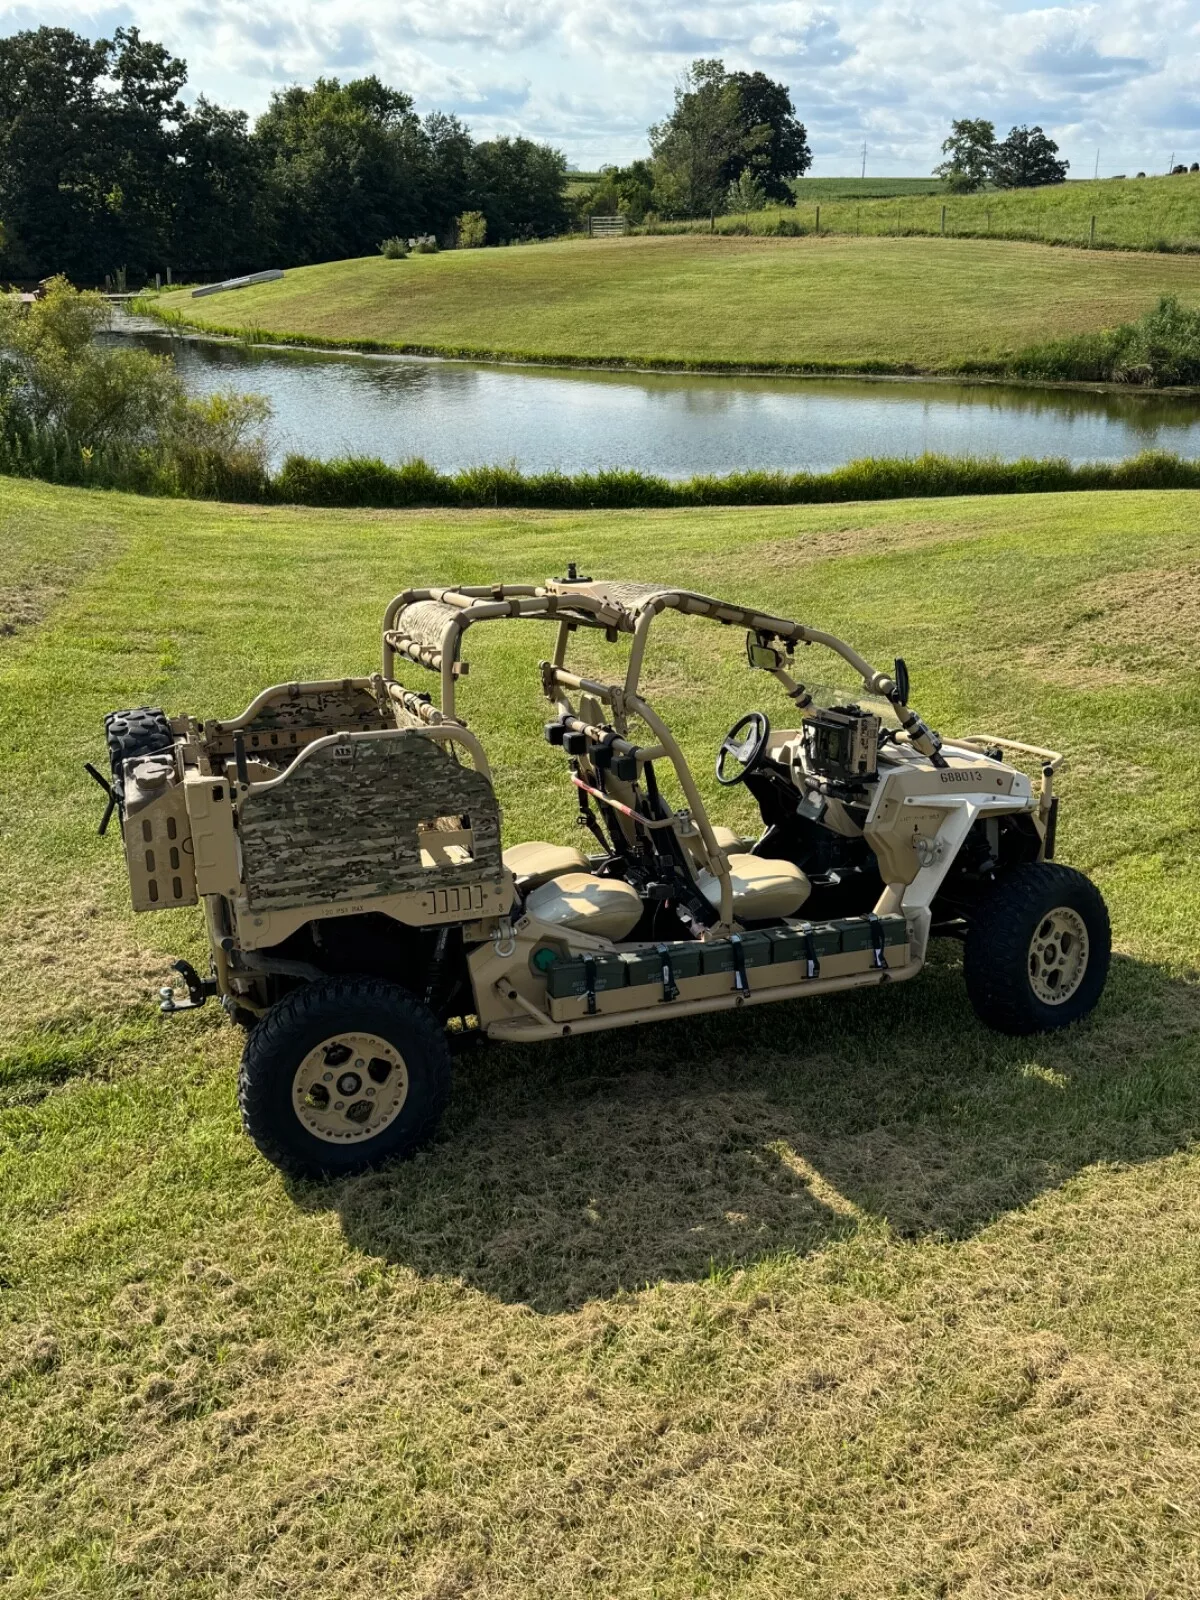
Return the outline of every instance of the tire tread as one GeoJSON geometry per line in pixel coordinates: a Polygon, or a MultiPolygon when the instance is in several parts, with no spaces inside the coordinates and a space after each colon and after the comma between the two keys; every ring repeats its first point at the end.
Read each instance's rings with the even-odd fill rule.
{"type": "MultiPolygon", "coordinates": [[[[279,1169],[293,1176],[306,1177],[350,1172],[372,1163],[368,1160],[349,1163],[334,1160],[315,1162],[280,1137],[272,1099],[272,1065],[286,1056],[295,1030],[320,1022],[323,1014],[332,1008],[378,1005],[403,1012],[405,1032],[422,1038],[422,1067],[428,1079],[427,1103],[419,1121],[407,1131],[403,1149],[390,1150],[374,1159],[399,1159],[412,1154],[431,1139],[448,1103],[451,1084],[450,1052],[435,1016],[405,989],[384,979],[340,976],[309,984],[286,995],[259,1021],[246,1040],[238,1077],[238,1102],[244,1128],[262,1155],[279,1169]]],[[[329,1146],[329,1153],[362,1154],[364,1147],[329,1146]]]]}
{"type": "Polygon", "coordinates": [[[1104,987],[1110,958],[1111,932],[1107,909],[1098,888],[1080,871],[1054,862],[1035,862],[1016,867],[1000,879],[972,922],[964,948],[964,975],[971,1003],[981,1020],[996,1031],[1022,1036],[1067,1025],[1091,1011],[1104,987]],[[1074,905],[1086,918],[1089,934],[1089,961],[1079,992],[1059,1008],[1042,1005],[1029,986],[1027,963],[1031,925],[1054,904],[1074,905]]]}

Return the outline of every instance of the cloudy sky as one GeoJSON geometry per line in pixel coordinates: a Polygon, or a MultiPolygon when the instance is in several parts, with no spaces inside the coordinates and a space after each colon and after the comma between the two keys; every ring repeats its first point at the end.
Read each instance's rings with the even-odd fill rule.
{"type": "Polygon", "coordinates": [[[1039,122],[1058,140],[1075,176],[1091,176],[1099,147],[1101,174],[1164,170],[1169,160],[1200,160],[1200,0],[1126,0],[1051,9],[1009,0],[936,0],[810,5],[792,0],[680,4],[673,0],[327,0],[187,0],[173,7],[130,0],[89,8],[85,0],[46,0],[46,4],[0,7],[6,32],[50,22],[96,36],[131,22],[187,58],[190,91],[258,113],[274,89],[324,73],[345,77],[374,72],[413,94],[421,110],[437,107],[459,113],[479,135],[519,132],[552,142],[581,168],[644,154],[646,126],[667,111],[679,72],[695,56],[721,56],[730,68],[760,69],[787,83],[810,136],[817,176],[858,172],[865,139],[868,174],[928,174],[951,116],[987,116],[1003,134],[1013,122],[1039,122]]]}

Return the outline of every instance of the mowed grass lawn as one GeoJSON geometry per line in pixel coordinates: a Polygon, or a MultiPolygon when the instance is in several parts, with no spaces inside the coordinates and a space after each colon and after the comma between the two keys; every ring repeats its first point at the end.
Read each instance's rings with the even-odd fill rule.
{"type": "MultiPolygon", "coordinates": [[[[1186,1597],[1200,1592],[1200,874],[1198,868],[1200,495],[1077,495],[701,513],[329,514],[153,501],[0,482],[0,902],[0,1394],[0,1575],[6,1596],[261,1600],[261,1596],[564,1597],[1186,1597]],[[542,578],[575,557],[597,572],[690,583],[834,626],[882,661],[906,654],[917,704],[946,732],[982,728],[1066,748],[1060,855],[1095,874],[1112,907],[1117,952],[1108,993],[1093,1020],[1062,1036],[1014,1042],[983,1031],[967,1007],[955,948],[895,990],[466,1058],[439,1142],[415,1162],[328,1187],[286,1184],[239,1132],[233,1092],[239,1037],[214,1009],[164,1021],[151,1000],[170,953],[200,956],[197,913],[128,914],[117,838],[94,835],[101,803],[80,762],[101,759],[102,713],[132,703],[227,715],[268,682],[373,669],[384,602],[408,582],[542,578]]],[[[521,625],[472,631],[463,708],[491,747],[509,838],[574,838],[563,758],[541,741],[536,667],[549,636],[521,625]]],[[[651,681],[707,780],[718,735],[763,696],[731,632],[691,622],[651,654],[651,681]]]]}
{"type": "Polygon", "coordinates": [[[283,280],[196,301],[186,292],[165,295],[158,304],[200,326],[330,342],[363,342],[447,352],[611,361],[947,371],[977,360],[997,360],[1040,341],[1140,317],[1165,292],[1194,304],[1200,291],[1200,258],[1067,251],[1026,244],[952,240],[812,238],[786,239],[655,236],[599,241],[575,240],[503,250],[458,251],[391,261],[375,257],[289,271],[283,280]]]}

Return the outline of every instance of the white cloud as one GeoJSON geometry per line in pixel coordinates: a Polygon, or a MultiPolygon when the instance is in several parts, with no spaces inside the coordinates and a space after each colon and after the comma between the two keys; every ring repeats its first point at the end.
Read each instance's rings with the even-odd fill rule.
{"type": "Polygon", "coordinates": [[[26,1],[0,10],[5,31],[48,23],[95,35],[131,21],[189,60],[190,91],[260,112],[275,88],[324,73],[345,77],[373,71],[412,93],[420,107],[458,111],[480,133],[523,131],[559,144],[578,165],[629,158],[645,149],[645,128],[669,108],[674,83],[692,56],[720,55],[731,68],[760,69],[788,83],[814,149],[817,173],[854,170],[865,138],[869,171],[929,172],[952,116],[990,116],[1003,134],[1013,122],[1039,122],[1061,142],[1076,171],[1089,172],[1099,143],[1103,170],[1162,169],[1173,147],[1178,160],[1200,158],[1200,98],[1195,89],[1200,41],[1200,0],[1099,0],[1076,6],[1041,6],[1010,0],[852,0],[837,6],[794,0],[692,0],[454,0],[260,0],[215,0],[166,11],[146,0],[51,0],[35,7],[26,1]]]}

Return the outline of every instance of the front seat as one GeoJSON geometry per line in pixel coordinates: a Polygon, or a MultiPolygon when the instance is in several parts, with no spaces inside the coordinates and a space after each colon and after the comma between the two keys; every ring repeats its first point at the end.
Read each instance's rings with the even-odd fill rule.
{"type": "Polygon", "coordinates": [[[503,862],[525,891],[535,889],[554,878],[566,873],[589,873],[588,859],[576,848],[539,841],[532,841],[513,846],[503,852],[503,862]]]}
{"type": "MultiPolygon", "coordinates": [[[[744,853],[727,853],[726,857],[730,873],[734,917],[741,922],[791,916],[800,909],[811,893],[811,885],[804,872],[797,866],[787,860],[767,859],[744,853]]],[[[720,906],[720,880],[706,871],[701,871],[697,879],[700,890],[714,909],[720,906]]]]}
{"type": "Polygon", "coordinates": [[[636,890],[620,879],[601,878],[586,872],[569,872],[555,877],[529,893],[525,901],[525,911],[537,920],[614,941],[626,939],[641,918],[642,902],[636,890]]]}

